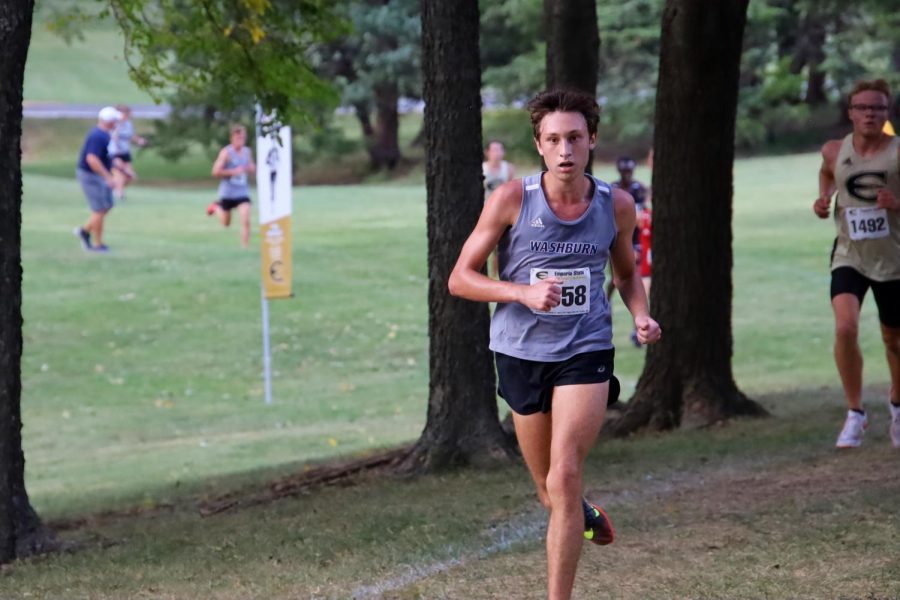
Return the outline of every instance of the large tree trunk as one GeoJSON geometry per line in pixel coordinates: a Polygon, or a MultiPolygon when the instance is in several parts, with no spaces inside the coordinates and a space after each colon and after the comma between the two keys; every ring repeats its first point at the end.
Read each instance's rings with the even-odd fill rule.
{"type": "Polygon", "coordinates": [[[387,168],[389,171],[395,168],[401,157],[399,142],[399,119],[397,107],[399,96],[398,85],[396,81],[390,80],[376,83],[373,89],[376,117],[375,127],[369,148],[370,158],[375,169],[387,168]]]}
{"type": "Polygon", "coordinates": [[[807,88],[804,101],[811,105],[823,104],[827,100],[825,92],[825,79],[826,75],[822,68],[822,64],[825,60],[826,24],[827,16],[812,12],[808,12],[801,21],[801,29],[800,36],[795,47],[790,68],[791,72],[796,74],[801,72],[804,67],[808,69],[807,78],[807,88]]]}
{"type": "Polygon", "coordinates": [[[30,38],[33,7],[33,0],[0,0],[0,48],[3,52],[3,59],[0,63],[0,191],[0,564],[47,548],[52,538],[44,529],[29,502],[24,483],[24,458],[21,441],[21,380],[22,330],[21,207],[22,189],[21,166],[21,130],[24,70],[30,38]]]}
{"type": "Polygon", "coordinates": [[[658,91],[656,103],[654,173],[654,277],[650,306],[663,329],[662,342],[647,349],[647,359],[635,394],[621,418],[611,424],[612,432],[621,435],[643,428],[661,430],[686,425],[707,425],[734,415],[762,415],[766,412],[737,389],[731,370],[732,344],[731,319],[732,291],[732,170],[740,53],[748,0],[668,0],[663,15],[658,91]]]}
{"type": "MultiPolygon", "coordinates": [[[[596,0],[544,0],[544,11],[546,32],[546,81],[547,89],[562,88],[571,88],[583,91],[595,97],[597,93],[600,44],[596,10],[596,0]]],[[[586,169],[587,172],[592,172],[593,152],[591,152],[586,169]]]]}
{"type": "Polygon", "coordinates": [[[481,121],[478,0],[422,0],[423,73],[425,106],[428,258],[429,276],[430,387],[426,427],[404,466],[408,469],[427,470],[462,464],[485,465],[507,460],[514,455],[514,445],[499,425],[492,355],[488,348],[489,313],[487,305],[451,297],[447,287],[449,276],[463,244],[478,218],[483,200],[481,177],[481,121]]]}

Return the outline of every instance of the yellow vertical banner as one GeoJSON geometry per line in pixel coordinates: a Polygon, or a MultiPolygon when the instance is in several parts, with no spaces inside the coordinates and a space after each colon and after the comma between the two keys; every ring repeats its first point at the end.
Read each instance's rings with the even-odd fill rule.
{"type": "Polygon", "coordinates": [[[292,296],[292,246],[291,242],[292,210],[292,181],[291,136],[290,127],[282,127],[276,131],[257,137],[257,196],[261,234],[261,275],[265,299],[288,298],[292,296]]]}
{"type": "Polygon", "coordinates": [[[291,223],[292,217],[288,215],[271,222],[262,224],[261,228],[262,250],[262,280],[265,295],[267,299],[288,298],[292,296],[291,223]]]}

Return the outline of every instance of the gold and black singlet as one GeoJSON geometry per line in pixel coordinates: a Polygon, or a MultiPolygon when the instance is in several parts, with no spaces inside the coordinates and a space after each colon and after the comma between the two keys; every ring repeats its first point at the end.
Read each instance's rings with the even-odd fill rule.
{"type": "Polygon", "coordinates": [[[886,186],[900,200],[900,171],[898,167],[898,150],[900,146],[900,138],[894,137],[886,148],[875,156],[863,158],[854,150],[851,133],[845,137],[841,145],[834,171],[837,194],[834,216],[837,229],[837,234],[832,261],[832,270],[842,267],[851,267],[870,279],[876,281],[900,280],[900,211],[877,208],[876,201],[878,191],[886,186]]]}

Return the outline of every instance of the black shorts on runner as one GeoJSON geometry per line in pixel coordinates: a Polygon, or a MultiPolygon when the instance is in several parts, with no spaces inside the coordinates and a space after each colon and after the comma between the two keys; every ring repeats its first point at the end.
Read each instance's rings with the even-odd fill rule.
{"type": "Polygon", "coordinates": [[[878,310],[880,322],[885,326],[891,328],[900,328],[900,280],[892,280],[883,282],[875,281],[863,275],[851,267],[837,267],[832,271],[831,286],[831,298],[844,293],[849,293],[854,295],[858,298],[861,306],[867,290],[871,287],[878,310]]]}
{"type": "Polygon", "coordinates": [[[495,357],[499,382],[498,393],[517,414],[528,415],[540,412],[547,413],[551,411],[553,388],[557,386],[602,383],[610,380],[610,385],[607,406],[612,405],[618,400],[620,384],[613,374],[614,366],[614,349],[610,349],[578,354],[566,360],[557,362],[544,362],[524,360],[495,352],[495,357]]]}
{"type": "Polygon", "coordinates": [[[126,153],[115,154],[110,157],[114,160],[119,159],[127,163],[133,162],[130,152],[124,152],[126,153]]]}
{"type": "Polygon", "coordinates": [[[245,203],[249,203],[252,201],[246,197],[240,197],[242,198],[228,199],[219,199],[218,204],[224,211],[230,211],[240,205],[245,203]]]}

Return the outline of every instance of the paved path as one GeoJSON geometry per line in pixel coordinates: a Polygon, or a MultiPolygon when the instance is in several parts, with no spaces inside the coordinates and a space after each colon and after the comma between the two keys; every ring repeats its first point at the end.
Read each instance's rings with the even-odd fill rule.
{"type": "MultiPolygon", "coordinates": [[[[37,119],[81,118],[88,119],[95,119],[99,111],[105,105],[99,104],[82,104],[26,101],[23,104],[23,117],[37,119]]],[[[157,105],[151,104],[136,104],[131,106],[133,118],[144,119],[164,119],[172,112],[170,106],[166,104],[157,105]]]]}

